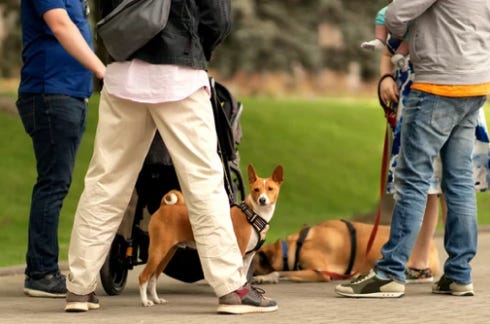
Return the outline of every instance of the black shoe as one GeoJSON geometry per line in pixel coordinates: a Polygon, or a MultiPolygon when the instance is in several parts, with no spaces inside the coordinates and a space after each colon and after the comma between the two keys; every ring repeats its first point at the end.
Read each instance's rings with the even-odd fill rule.
{"type": "Polygon", "coordinates": [[[278,309],[277,302],[262,295],[266,292],[260,288],[254,287],[247,283],[245,286],[219,298],[219,305],[217,311],[218,313],[229,314],[261,313],[266,312],[272,312],[278,309]]]}
{"type": "Polygon", "coordinates": [[[99,309],[100,307],[99,301],[97,297],[94,292],[86,295],[79,295],[69,292],[68,291],[66,298],[66,305],[64,310],[67,312],[85,312],[91,310],[99,309]]]}
{"type": "Polygon", "coordinates": [[[24,284],[24,293],[29,296],[34,297],[41,297],[62,298],[66,296],[67,289],[66,288],[66,277],[58,272],[54,274],[48,274],[43,277],[37,278],[26,276],[24,284]]]}

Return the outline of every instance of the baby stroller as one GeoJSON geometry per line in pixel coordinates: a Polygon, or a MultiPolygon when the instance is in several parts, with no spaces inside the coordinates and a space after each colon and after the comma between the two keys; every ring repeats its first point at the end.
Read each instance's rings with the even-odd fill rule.
{"type": "MultiPolygon", "coordinates": [[[[112,243],[110,251],[100,271],[100,279],[105,292],[109,295],[118,295],[124,290],[129,270],[135,266],[147,263],[149,240],[147,229],[149,218],[159,208],[161,199],[165,193],[172,189],[180,188],[172,162],[162,139],[157,131],[138,178],[132,197],[120,227],[112,243]]],[[[239,165],[239,154],[237,150],[242,134],[239,121],[243,108],[242,104],[235,100],[226,87],[210,78],[212,93],[211,97],[218,138],[218,152],[221,158],[224,170],[225,186],[229,199],[230,205],[244,199],[244,184],[239,165]]],[[[191,283],[204,278],[198,255],[196,249],[179,247],[174,256],[164,271],[165,274],[181,281],[191,283]]]]}

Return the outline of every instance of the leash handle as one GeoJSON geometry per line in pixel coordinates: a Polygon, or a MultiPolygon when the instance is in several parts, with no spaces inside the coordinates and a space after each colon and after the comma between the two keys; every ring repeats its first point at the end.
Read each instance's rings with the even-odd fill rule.
{"type": "Polygon", "coordinates": [[[392,129],[394,129],[396,125],[397,113],[398,102],[390,102],[386,103],[382,100],[381,95],[381,85],[383,81],[387,78],[388,78],[392,79],[396,84],[396,80],[394,76],[390,73],[385,73],[387,74],[382,75],[378,82],[377,87],[377,93],[380,106],[383,108],[386,120],[390,125],[392,129]]]}

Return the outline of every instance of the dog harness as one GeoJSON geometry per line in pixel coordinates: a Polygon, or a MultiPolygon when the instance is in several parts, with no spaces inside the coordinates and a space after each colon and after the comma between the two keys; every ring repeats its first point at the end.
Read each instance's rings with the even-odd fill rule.
{"type": "MultiPolygon", "coordinates": [[[[306,226],[301,229],[298,239],[296,243],[296,248],[294,262],[292,270],[301,270],[301,268],[299,262],[299,255],[302,248],[304,242],[311,228],[310,226],[306,226]]],[[[283,271],[289,271],[288,252],[288,245],[286,241],[282,240],[283,262],[283,271]]]]}
{"type": "MultiPolygon", "coordinates": [[[[353,267],[357,251],[357,234],[355,229],[353,225],[348,220],[341,219],[346,225],[348,229],[350,237],[351,243],[351,249],[350,258],[347,269],[343,274],[335,273],[324,270],[314,269],[317,271],[329,276],[333,279],[344,279],[348,278],[352,276],[351,272],[353,267]]],[[[292,270],[301,270],[301,267],[299,263],[299,257],[301,249],[311,227],[306,225],[300,232],[298,239],[296,243],[296,249],[295,254],[294,265],[292,270]]],[[[283,240],[282,242],[283,258],[283,271],[289,271],[288,254],[288,247],[287,242],[283,240]]]]}
{"type": "Polygon", "coordinates": [[[251,250],[246,252],[246,254],[259,250],[265,241],[265,234],[261,233],[268,228],[269,224],[266,220],[259,215],[244,202],[239,203],[241,204],[233,204],[236,206],[246,215],[247,220],[250,224],[257,234],[258,238],[259,238],[255,247],[251,250]]]}
{"type": "Polygon", "coordinates": [[[346,220],[342,219],[341,219],[346,225],[349,231],[351,242],[351,251],[349,263],[347,269],[344,274],[345,275],[349,275],[351,274],[355,259],[357,251],[357,235],[356,230],[352,224],[352,223],[346,220]]]}

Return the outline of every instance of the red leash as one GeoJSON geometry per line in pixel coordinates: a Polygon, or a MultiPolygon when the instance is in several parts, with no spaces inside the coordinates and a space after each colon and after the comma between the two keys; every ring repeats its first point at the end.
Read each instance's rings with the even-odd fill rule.
{"type": "Polygon", "coordinates": [[[367,257],[372,247],[374,240],[376,236],[381,217],[382,211],[382,207],[383,197],[385,193],[386,188],[385,187],[386,182],[389,148],[388,150],[389,142],[388,137],[389,127],[387,123],[385,134],[384,144],[381,168],[380,187],[380,197],[378,205],[377,213],[374,224],[373,228],[370,235],[365,254],[365,257],[367,257]]]}
{"type": "Polygon", "coordinates": [[[387,78],[392,78],[396,83],[396,81],[392,74],[383,74],[378,83],[377,90],[379,102],[385,113],[387,121],[385,133],[383,153],[381,165],[380,190],[380,196],[377,213],[372,231],[366,248],[365,257],[367,257],[372,247],[374,240],[376,236],[381,217],[382,211],[382,204],[386,189],[385,187],[386,183],[387,172],[389,156],[389,140],[388,136],[389,132],[389,127],[394,129],[396,125],[396,118],[398,102],[391,102],[387,104],[381,99],[381,95],[380,86],[383,80],[387,78]]]}

